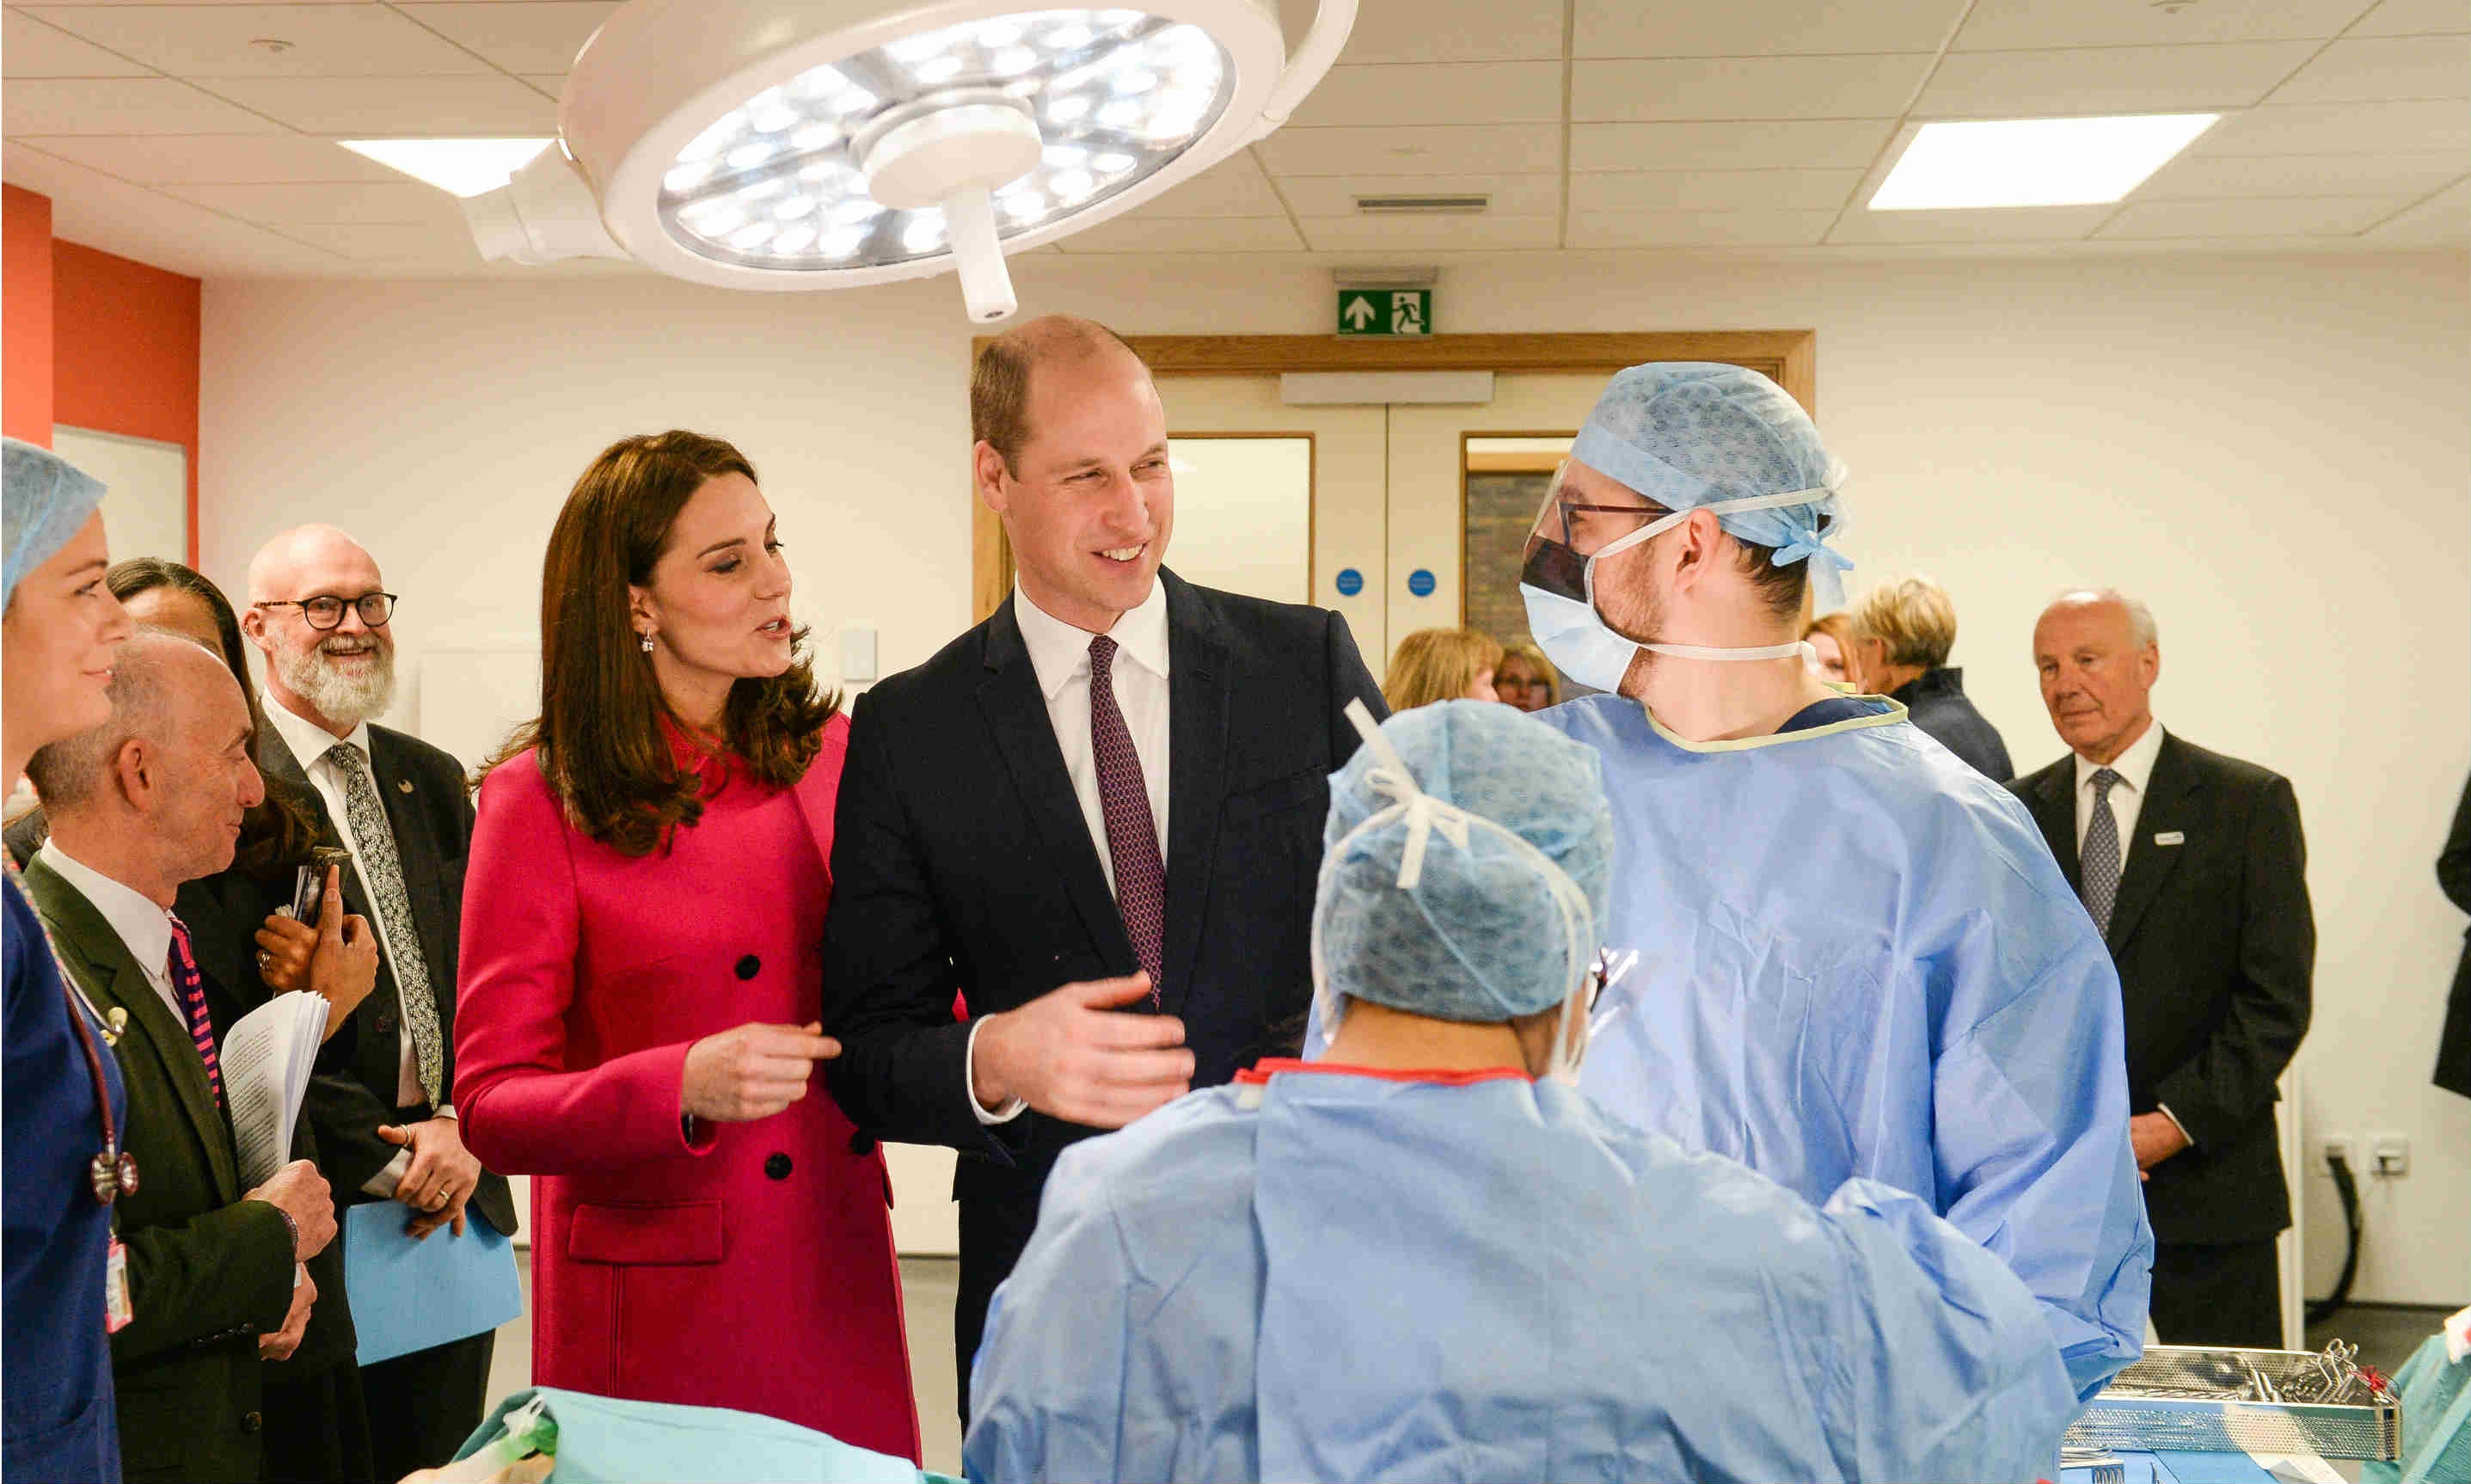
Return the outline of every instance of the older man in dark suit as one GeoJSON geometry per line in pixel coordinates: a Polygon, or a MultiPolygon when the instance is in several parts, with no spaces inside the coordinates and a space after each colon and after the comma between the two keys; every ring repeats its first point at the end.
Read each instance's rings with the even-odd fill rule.
{"type": "Polygon", "coordinates": [[[990,618],[920,667],[882,682],[857,706],[840,789],[826,951],[827,1030],[844,1043],[830,1084],[849,1116],[873,1137],[956,1146],[962,1252],[955,1335],[963,1405],[988,1302],[1031,1235],[1047,1172],[1063,1147],[1300,1043],[1309,995],[1308,927],[1330,775],[1357,744],[1343,709],[1352,698],[1386,713],[1345,624],[1334,613],[1194,587],[1162,569],[1174,514],[1165,412],[1146,367],[1119,339],[1092,322],[1050,316],[1009,332],[979,356],[972,392],[977,493],[1005,522],[1020,585],[990,618]],[[955,1023],[956,989],[973,1018],[955,1023]]]}
{"type": "MultiPolygon", "coordinates": [[[[266,768],[316,797],[322,842],[349,851],[343,902],[372,924],[382,951],[376,987],[321,1052],[308,1105],[326,1169],[345,1198],[396,1200],[415,1229],[462,1231],[473,1213],[508,1237],[518,1224],[507,1185],[465,1150],[448,1095],[453,1074],[453,1031],[462,877],[474,814],[459,765],[449,753],[370,722],[392,699],[391,596],[371,554],[333,527],[306,526],[274,537],[252,560],[244,629],[266,655],[266,768]]],[[[446,1462],[482,1417],[493,1341],[486,1332],[365,1368],[363,1378],[378,1477],[390,1478],[446,1462]]]]}
{"type": "Polygon", "coordinates": [[[79,989],[117,1031],[116,1053],[128,1090],[127,1144],[143,1177],[118,1203],[119,1236],[128,1244],[132,1320],[111,1338],[125,1478],[257,1478],[261,1465],[263,1357],[286,1358],[298,1347],[318,1290],[297,1265],[326,1248],[338,1230],[328,1186],[309,1161],[296,1161],[244,1193],[217,1053],[217,1036],[186,924],[171,910],[182,884],[228,866],[242,815],[264,792],[246,747],[252,727],[246,698],[219,657],[184,638],[144,632],[119,648],[112,686],[113,715],[103,728],[45,747],[28,766],[50,817],[52,836],[26,869],[26,886],[79,989]]]}
{"type": "Polygon", "coordinates": [[[2289,781],[2261,767],[2201,749],[2165,732],[2152,715],[2150,693],[2161,671],[2157,632],[2148,608],[2113,591],[2063,595],[2040,616],[2033,643],[2045,704],[2073,755],[2013,783],[2114,955],[2124,993],[2131,1134],[2156,1240],[2151,1316],[2163,1342],[2276,1348],[2283,1342],[2275,1237],[2292,1219],[2275,1131],[2276,1084],[2309,1024],[2315,937],[2298,809],[2289,781]]]}

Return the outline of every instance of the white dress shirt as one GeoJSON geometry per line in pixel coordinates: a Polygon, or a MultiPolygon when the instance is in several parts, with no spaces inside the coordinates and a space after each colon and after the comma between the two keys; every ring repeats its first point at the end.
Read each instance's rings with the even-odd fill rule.
{"type": "MultiPolygon", "coordinates": [[[[2108,801],[2120,844],[2123,880],[2129,860],[2138,852],[2135,832],[2165,732],[2157,719],[2149,723],[2144,733],[2109,765],[2095,764],[2080,754],[2074,757],[2076,776],[2076,836],[2080,856],[2097,806],[2094,775],[2106,766],[2120,777],[2109,791],[2108,801]]],[[[2194,1139],[2166,1105],[2157,1104],[2157,1109],[2174,1122],[2193,1145],[2194,1139]]]]}
{"type": "Polygon", "coordinates": [[[46,840],[36,855],[93,906],[134,958],[149,983],[181,1027],[189,1027],[188,1013],[171,980],[168,960],[174,935],[169,912],[150,898],[70,857],[54,841],[46,840]]]}
{"type": "MultiPolygon", "coordinates": [[[[1071,780],[1111,894],[1116,886],[1092,736],[1090,647],[1094,635],[1046,613],[1016,587],[1012,606],[1071,780]]],[[[1108,634],[1119,646],[1111,666],[1112,689],[1141,766],[1162,862],[1165,864],[1169,797],[1169,627],[1164,582],[1154,581],[1151,594],[1141,605],[1120,615],[1108,634]]],[[[965,1090],[981,1123],[1000,1123],[1018,1116],[1026,1105],[1015,1097],[992,1114],[978,1103],[974,1092],[975,1026],[965,1055],[965,1090]]]]}

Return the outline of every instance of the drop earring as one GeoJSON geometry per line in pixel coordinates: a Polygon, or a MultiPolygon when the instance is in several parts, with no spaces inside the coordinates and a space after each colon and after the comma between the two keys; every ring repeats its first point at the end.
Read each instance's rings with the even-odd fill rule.
{"type": "Polygon", "coordinates": [[[653,652],[655,647],[653,636],[647,632],[640,635],[640,648],[643,652],[648,654],[653,652]]]}

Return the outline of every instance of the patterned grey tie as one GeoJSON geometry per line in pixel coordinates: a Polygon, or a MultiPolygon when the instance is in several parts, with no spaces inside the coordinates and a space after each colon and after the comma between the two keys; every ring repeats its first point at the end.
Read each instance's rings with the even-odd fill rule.
{"type": "Polygon", "coordinates": [[[384,927],[386,943],[398,947],[388,959],[398,987],[404,1027],[413,1040],[419,1080],[431,1106],[437,1106],[443,1095],[443,1063],[440,1025],[424,955],[408,899],[395,841],[365,756],[356,744],[340,742],[331,751],[342,779],[347,819],[370,898],[384,927]]]}
{"type": "Polygon", "coordinates": [[[2082,897],[2100,933],[2106,935],[2121,878],[2122,857],[2117,822],[2109,802],[2111,789],[2123,781],[2116,771],[2105,766],[2091,776],[2095,790],[2094,806],[2081,853],[2082,897]]]}

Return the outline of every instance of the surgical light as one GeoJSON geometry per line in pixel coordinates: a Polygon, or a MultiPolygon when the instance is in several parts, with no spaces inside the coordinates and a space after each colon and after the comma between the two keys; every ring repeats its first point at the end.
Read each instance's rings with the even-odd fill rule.
{"type": "Polygon", "coordinates": [[[630,257],[668,274],[718,286],[776,290],[845,288],[957,271],[972,319],[1005,318],[1017,304],[1003,259],[1133,208],[1275,130],[1328,70],[1353,25],[1357,0],[1321,0],[1291,60],[1276,0],[1147,0],[1140,9],[1023,9],[1021,0],[933,0],[906,9],[879,0],[630,0],[608,18],[576,59],[559,103],[559,138],[499,189],[465,201],[483,256],[533,263],[584,255],[630,257]]]}

